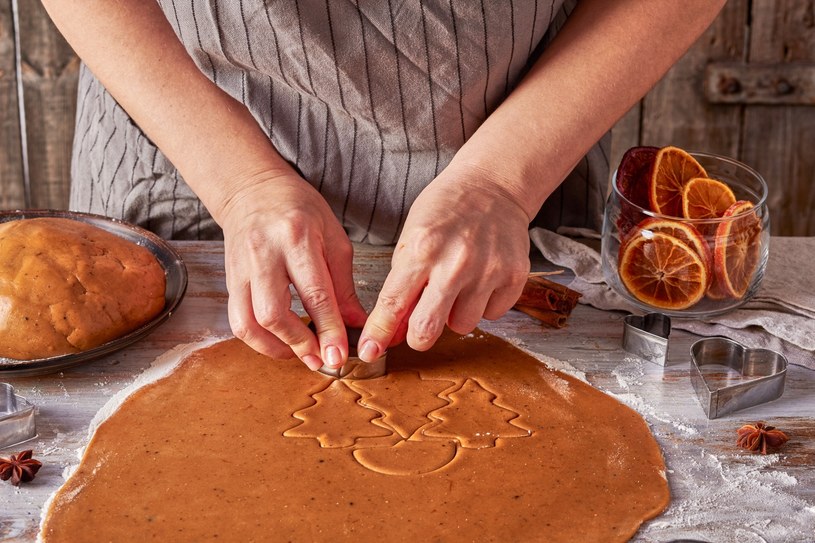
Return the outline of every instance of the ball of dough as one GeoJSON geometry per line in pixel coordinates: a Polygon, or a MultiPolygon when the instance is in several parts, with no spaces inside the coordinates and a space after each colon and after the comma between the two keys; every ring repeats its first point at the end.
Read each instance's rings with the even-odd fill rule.
{"type": "Polygon", "coordinates": [[[30,360],[83,351],[93,348],[130,332],[147,322],[163,309],[166,278],[163,268],[149,250],[88,223],[63,218],[36,218],[0,223],[0,356],[20,360],[30,360]]]}

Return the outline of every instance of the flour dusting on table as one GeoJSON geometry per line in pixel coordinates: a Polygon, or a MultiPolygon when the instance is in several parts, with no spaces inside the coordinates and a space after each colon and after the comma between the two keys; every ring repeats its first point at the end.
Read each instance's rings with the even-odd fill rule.
{"type": "Polygon", "coordinates": [[[643,415],[663,447],[669,469],[668,479],[672,487],[688,489],[688,493],[673,501],[666,512],[645,524],[636,539],[659,542],[675,539],[695,539],[720,543],[736,543],[801,541],[800,533],[815,534],[815,506],[787,491],[799,483],[797,479],[781,469],[784,459],[782,454],[761,455],[735,449],[726,455],[715,455],[688,447],[687,439],[699,435],[699,430],[686,420],[659,409],[634,392],[642,385],[648,363],[636,357],[624,357],[611,372],[622,392],[605,391],[643,415]],[[679,434],[683,440],[670,439],[673,433],[679,434]],[[745,523],[745,511],[750,520],[745,523]]]}
{"type": "Polygon", "coordinates": [[[691,492],[680,501],[675,501],[663,515],[645,524],[641,535],[655,537],[654,541],[664,541],[674,538],[693,538],[704,539],[715,534],[717,543],[736,543],[801,541],[799,534],[806,533],[815,534],[815,507],[800,498],[791,495],[785,490],[798,484],[796,478],[774,467],[783,461],[783,455],[776,454],[763,456],[738,452],[722,457],[706,453],[685,457],[680,465],[671,470],[671,481],[683,480],[691,492]],[[722,533],[730,534],[722,539],[722,533]],[[745,523],[745,517],[751,519],[745,523]]]}

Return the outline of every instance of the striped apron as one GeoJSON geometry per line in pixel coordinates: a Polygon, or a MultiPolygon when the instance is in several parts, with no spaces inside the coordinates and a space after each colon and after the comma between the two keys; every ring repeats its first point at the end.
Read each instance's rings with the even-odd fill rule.
{"type": "MultiPolygon", "coordinates": [[[[164,13],[196,65],[213,82],[247,107],[278,152],[325,197],[352,240],[380,244],[394,244],[413,201],[510,91],[568,18],[577,0],[265,0],[159,0],[164,13]]],[[[79,80],[77,120],[72,161],[71,209],[102,214],[143,226],[168,239],[220,239],[223,233],[178,172],[84,65],[79,80]]],[[[599,229],[608,171],[608,136],[593,148],[546,203],[538,216],[542,225],[552,229],[560,225],[599,229]]]]}

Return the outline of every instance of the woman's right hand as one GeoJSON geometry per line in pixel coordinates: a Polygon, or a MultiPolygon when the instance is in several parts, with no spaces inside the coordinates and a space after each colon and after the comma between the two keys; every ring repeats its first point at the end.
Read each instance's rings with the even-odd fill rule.
{"type": "Polygon", "coordinates": [[[357,297],[352,274],[353,249],[350,241],[325,200],[314,188],[293,171],[255,174],[237,184],[219,208],[215,217],[224,230],[226,279],[229,294],[228,309],[229,321],[234,334],[255,350],[275,358],[290,358],[294,354],[313,371],[324,364],[333,367],[341,366],[348,358],[348,343],[344,325],[361,328],[368,317],[357,297]],[[304,308],[316,325],[317,338],[291,308],[290,284],[294,285],[304,308]]]}
{"type": "Polygon", "coordinates": [[[156,2],[84,0],[69,3],[52,0],[43,2],[64,36],[116,100],[172,162],[223,229],[225,234],[229,321],[235,334],[259,352],[276,357],[292,357],[292,351],[313,370],[325,363],[339,366],[347,357],[348,348],[344,324],[362,328],[367,317],[356,296],[351,271],[352,246],[324,199],[281,158],[248,109],[214,84],[196,66],[156,2]],[[290,309],[292,282],[318,329],[319,341],[290,309]]]}

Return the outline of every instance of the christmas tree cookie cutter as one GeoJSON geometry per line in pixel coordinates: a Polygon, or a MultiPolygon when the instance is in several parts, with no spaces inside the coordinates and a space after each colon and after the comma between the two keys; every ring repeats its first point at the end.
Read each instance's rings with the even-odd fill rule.
{"type": "Polygon", "coordinates": [[[12,385],[5,383],[0,383],[0,449],[19,444],[36,437],[35,406],[22,397],[15,394],[12,385]]]}
{"type": "MultiPolygon", "coordinates": [[[[373,362],[366,362],[359,358],[357,352],[358,343],[363,329],[346,327],[349,347],[349,356],[347,361],[343,366],[335,368],[324,365],[317,371],[329,376],[342,379],[369,379],[383,376],[386,372],[386,366],[387,352],[383,353],[378,359],[373,362]]],[[[316,326],[312,320],[307,326],[316,334],[316,326]]]]}

